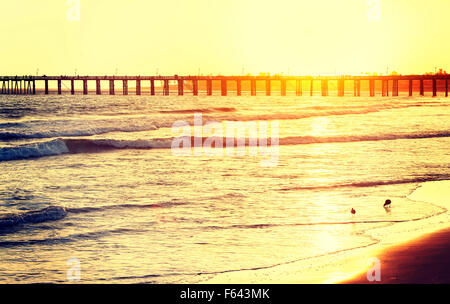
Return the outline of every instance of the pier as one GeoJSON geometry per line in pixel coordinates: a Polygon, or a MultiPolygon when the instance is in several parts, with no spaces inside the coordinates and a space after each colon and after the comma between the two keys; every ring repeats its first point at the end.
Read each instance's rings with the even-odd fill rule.
{"type": "Polygon", "coordinates": [[[0,95],[30,95],[55,93],[59,95],[63,94],[63,83],[66,88],[66,92],[72,95],[79,93],[89,95],[89,83],[95,85],[95,94],[100,95],[106,92],[102,91],[102,81],[107,83],[109,95],[117,95],[116,85],[122,83],[122,95],[128,95],[130,82],[134,86],[136,95],[161,95],[168,96],[171,92],[171,87],[177,88],[175,94],[181,96],[186,94],[185,88],[189,88],[194,96],[198,96],[200,84],[203,84],[205,95],[210,96],[215,90],[220,91],[220,96],[228,96],[230,92],[235,92],[236,96],[241,96],[244,90],[243,83],[247,84],[247,90],[252,97],[257,95],[257,83],[264,86],[265,96],[271,96],[274,91],[274,83],[277,83],[280,96],[286,96],[288,91],[288,83],[291,93],[301,97],[305,92],[308,96],[313,96],[315,82],[320,83],[320,96],[330,96],[330,85],[333,84],[336,88],[337,96],[344,96],[346,92],[353,91],[353,96],[361,96],[361,88],[364,87],[371,97],[376,96],[377,92],[383,96],[399,96],[400,87],[411,96],[417,91],[420,96],[425,96],[425,83],[427,82],[431,88],[432,96],[437,96],[438,91],[444,93],[448,98],[448,83],[450,75],[406,75],[384,76],[180,76],[176,75],[172,76],[47,76],[0,76],[0,95]],[[49,82],[56,83],[56,90],[51,92],[49,82]],[[82,90],[76,90],[75,83],[82,84],[82,90]],[[303,86],[309,84],[309,94],[305,91],[303,86]],[[43,90],[37,90],[37,83],[42,84],[43,90]],[[353,90],[346,89],[346,85],[353,85],[353,90]],[[231,83],[235,90],[229,90],[231,83]],[[216,87],[212,84],[217,83],[221,85],[216,87]],[[147,91],[144,86],[148,85],[147,91]],[[156,86],[157,81],[160,85],[156,86]]]}

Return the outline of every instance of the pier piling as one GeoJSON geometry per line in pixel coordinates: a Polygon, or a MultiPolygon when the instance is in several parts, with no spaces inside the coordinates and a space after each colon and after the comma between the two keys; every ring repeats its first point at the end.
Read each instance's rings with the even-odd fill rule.
{"type": "Polygon", "coordinates": [[[271,96],[271,81],[270,79],[266,79],[266,84],[265,82],[266,90],[266,96],[271,96]]]}
{"type": "Polygon", "coordinates": [[[141,95],[141,81],[142,80],[138,79],[136,81],[136,95],[141,95]]]}
{"type": "Polygon", "coordinates": [[[328,96],[328,80],[321,80],[321,86],[322,96],[328,96]]]}
{"type": "Polygon", "coordinates": [[[97,95],[101,95],[101,84],[99,79],[97,79],[96,82],[96,93],[97,95]]]}
{"type": "Polygon", "coordinates": [[[168,79],[164,79],[163,82],[164,83],[163,94],[165,96],[169,96],[170,92],[169,80],[168,79]]]}
{"type": "Polygon", "coordinates": [[[88,84],[87,79],[83,79],[83,95],[87,95],[88,93],[88,84]]]}
{"type": "Polygon", "coordinates": [[[71,95],[74,95],[75,93],[74,83],[74,79],[71,79],[71,95]]]}
{"type": "Polygon", "coordinates": [[[448,79],[446,79],[445,82],[445,97],[448,97],[448,79]]]}
{"type": "Polygon", "coordinates": [[[239,80],[236,80],[236,84],[237,96],[241,96],[242,94],[242,85],[241,80],[237,79],[239,80]]]}
{"type": "Polygon", "coordinates": [[[193,94],[194,96],[198,96],[199,91],[198,88],[198,81],[197,79],[193,79],[193,94]]]}
{"type": "Polygon", "coordinates": [[[438,79],[434,78],[432,80],[432,87],[433,93],[433,97],[436,97],[437,95],[437,80],[438,79]]]}
{"type": "Polygon", "coordinates": [[[128,95],[128,81],[129,80],[125,79],[121,82],[123,82],[123,95],[128,95]]]}
{"type": "Polygon", "coordinates": [[[184,83],[183,79],[178,79],[178,94],[179,96],[183,96],[184,94],[184,83]]]}
{"type": "Polygon", "coordinates": [[[286,81],[287,80],[283,79],[279,82],[281,82],[281,96],[286,96],[286,81]]]}
{"type": "Polygon", "coordinates": [[[221,96],[227,96],[227,81],[226,79],[222,79],[221,82],[221,96]]]}
{"type": "Polygon", "coordinates": [[[393,79],[393,85],[392,96],[396,97],[399,96],[399,80],[397,79],[393,79]]]}
{"type": "Polygon", "coordinates": [[[251,79],[251,96],[256,96],[256,79],[251,79]]]}
{"type": "Polygon", "coordinates": [[[115,85],[114,80],[109,80],[109,94],[111,95],[115,95],[115,85]]]}
{"type": "Polygon", "coordinates": [[[302,80],[296,80],[296,96],[302,96],[302,80]]]}
{"type": "Polygon", "coordinates": [[[62,93],[62,85],[61,81],[62,83],[61,79],[58,79],[57,81],[58,91],[58,95],[61,95],[62,93]]]}
{"type": "Polygon", "coordinates": [[[374,79],[370,79],[369,81],[370,91],[370,96],[373,97],[375,96],[375,81],[374,79]]]}
{"type": "Polygon", "coordinates": [[[207,89],[207,95],[210,96],[212,95],[212,81],[211,79],[207,79],[206,81],[207,89]]]}

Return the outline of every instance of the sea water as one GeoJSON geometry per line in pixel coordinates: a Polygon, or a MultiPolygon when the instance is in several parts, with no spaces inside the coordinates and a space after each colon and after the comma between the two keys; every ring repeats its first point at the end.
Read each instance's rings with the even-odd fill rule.
{"type": "Polygon", "coordinates": [[[239,273],[246,270],[266,269],[304,260],[312,268],[317,258],[373,246],[389,236],[382,229],[409,224],[403,231],[426,229],[429,219],[448,214],[444,204],[415,200],[411,195],[423,182],[450,180],[450,99],[443,97],[409,97],[183,96],[97,96],[40,95],[36,96],[0,96],[0,283],[69,282],[75,280],[69,273],[76,263],[78,270],[75,281],[86,283],[191,283],[203,281],[224,273],[239,273]],[[237,152],[237,147],[215,148],[229,153],[194,153],[179,155],[170,147],[178,134],[172,126],[179,121],[194,125],[196,115],[201,115],[203,122],[213,121],[220,125],[227,122],[258,123],[277,123],[276,133],[258,133],[258,137],[278,138],[276,163],[272,166],[262,166],[265,155],[237,152]],[[382,208],[386,198],[393,201],[391,209],[382,208]]]}

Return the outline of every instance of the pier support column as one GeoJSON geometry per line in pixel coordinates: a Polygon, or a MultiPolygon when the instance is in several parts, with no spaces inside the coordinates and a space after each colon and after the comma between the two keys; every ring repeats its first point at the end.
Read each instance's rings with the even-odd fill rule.
{"type": "Polygon", "coordinates": [[[433,97],[436,97],[437,95],[437,79],[433,78],[432,81],[433,97]]]}
{"type": "Polygon", "coordinates": [[[302,80],[298,79],[297,81],[296,79],[296,96],[302,96],[302,80]]]}
{"type": "Polygon", "coordinates": [[[32,82],[33,81],[29,80],[27,82],[27,94],[32,94],[32,82]]]}
{"type": "Polygon", "coordinates": [[[109,80],[109,94],[111,95],[115,95],[115,84],[114,80],[109,80]]]}
{"type": "Polygon", "coordinates": [[[198,96],[198,79],[194,79],[193,82],[193,94],[194,96],[198,96]]]}
{"type": "Polygon", "coordinates": [[[123,82],[123,95],[128,95],[128,80],[124,79],[123,82]]]}
{"type": "Polygon", "coordinates": [[[207,89],[207,95],[210,96],[212,95],[212,81],[211,79],[207,79],[206,81],[207,89]]]}
{"type": "Polygon", "coordinates": [[[423,79],[420,79],[420,95],[423,96],[424,96],[424,83],[423,79]]]}
{"type": "Polygon", "coordinates": [[[96,93],[97,95],[101,95],[101,84],[99,79],[96,79],[96,93]]]}
{"type": "Polygon", "coordinates": [[[310,84],[310,96],[313,96],[313,81],[315,80],[311,79],[310,84]]]}
{"type": "Polygon", "coordinates": [[[410,79],[409,82],[409,88],[408,86],[409,90],[409,96],[413,96],[413,80],[410,79]]]}
{"type": "Polygon", "coordinates": [[[83,94],[86,95],[88,94],[88,86],[87,79],[84,79],[83,82],[83,94]]]}
{"type": "Polygon", "coordinates": [[[48,80],[47,79],[43,82],[45,82],[45,94],[48,95],[49,93],[48,80]]]}
{"type": "Polygon", "coordinates": [[[270,79],[266,79],[266,96],[271,96],[271,81],[270,79]]]}
{"type": "Polygon", "coordinates": [[[32,83],[32,94],[35,95],[36,95],[36,87],[35,80],[33,80],[32,83]]]}
{"type": "Polygon", "coordinates": [[[446,79],[445,82],[445,97],[448,97],[448,79],[446,79]]]}
{"type": "Polygon", "coordinates": [[[183,96],[184,94],[184,81],[183,79],[179,79],[177,80],[178,84],[178,94],[179,96],[183,96]]]}
{"type": "Polygon", "coordinates": [[[374,79],[370,79],[369,81],[370,85],[369,83],[370,89],[370,96],[373,97],[375,96],[375,81],[374,79]]]}
{"type": "Polygon", "coordinates": [[[237,80],[236,80],[237,96],[241,96],[242,95],[242,91],[241,80],[239,79],[237,80]]]}
{"type": "Polygon", "coordinates": [[[61,79],[58,79],[57,81],[58,91],[58,95],[61,95],[62,93],[62,85],[61,81],[62,83],[61,79]]]}
{"type": "Polygon", "coordinates": [[[328,80],[324,79],[322,80],[321,81],[321,86],[322,96],[328,96],[328,80]]]}
{"type": "Polygon", "coordinates": [[[221,96],[227,96],[227,81],[226,79],[222,79],[221,82],[221,96]]]}
{"type": "Polygon", "coordinates": [[[387,96],[386,93],[386,87],[387,85],[386,80],[382,79],[382,90],[381,88],[382,92],[382,96],[384,97],[387,96]]]}
{"type": "Polygon", "coordinates": [[[170,87],[169,84],[169,80],[165,79],[164,81],[164,85],[163,94],[165,96],[169,96],[170,87]]]}
{"type": "Polygon", "coordinates": [[[343,79],[339,79],[338,82],[338,96],[343,97],[345,92],[345,80],[343,79]]]}
{"type": "Polygon", "coordinates": [[[71,95],[74,95],[75,93],[74,83],[74,79],[71,79],[71,95]]]}
{"type": "Polygon", "coordinates": [[[256,81],[257,80],[253,79],[251,81],[251,96],[256,96],[256,81]]]}
{"type": "Polygon", "coordinates": [[[398,79],[393,79],[393,87],[392,96],[393,96],[397,97],[399,94],[399,90],[398,90],[399,88],[398,83],[398,79]]]}
{"type": "Polygon", "coordinates": [[[151,86],[150,91],[151,95],[154,96],[155,94],[155,84],[154,79],[151,79],[150,82],[150,88],[151,86]]]}
{"type": "Polygon", "coordinates": [[[286,96],[286,79],[281,79],[280,83],[281,87],[281,96],[286,96]]]}
{"type": "Polygon", "coordinates": [[[141,81],[142,80],[138,79],[136,81],[136,95],[141,95],[141,81]]]}

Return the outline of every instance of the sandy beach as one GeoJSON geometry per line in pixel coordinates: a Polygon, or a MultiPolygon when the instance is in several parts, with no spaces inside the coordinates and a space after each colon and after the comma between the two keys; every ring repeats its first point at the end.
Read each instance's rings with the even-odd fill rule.
{"type": "Polygon", "coordinates": [[[380,281],[369,282],[367,279],[367,273],[364,272],[349,280],[340,282],[346,284],[372,284],[376,283],[381,284],[450,284],[450,229],[445,229],[440,231],[426,235],[415,240],[386,249],[379,257],[381,274],[380,281]]]}
{"type": "Polygon", "coordinates": [[[450,188],[450,181],[440,181],[423,183],[407,197],[412,201],[425,202],[438,206],[442,209],[442,214],[418,221],[410,221],[379,229],[373,229],[368,233],[378,242],[373,245],[340,252],[320,257],[304,260],[295,261],[262,269],[225,273],[214,277],[203,283],[225,284],[234,282],[256,284],[296,284],[339,283],[350,284],[379,283],[383,284],[420,283],[450,283],[450,229],[448,225],[448,200],[450,188]],[[380,261],[380,281],[369,282],[367,278],[367,272],[374,264],[372,263],[375,258],[380,261]]]}

